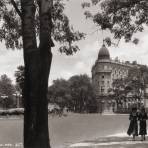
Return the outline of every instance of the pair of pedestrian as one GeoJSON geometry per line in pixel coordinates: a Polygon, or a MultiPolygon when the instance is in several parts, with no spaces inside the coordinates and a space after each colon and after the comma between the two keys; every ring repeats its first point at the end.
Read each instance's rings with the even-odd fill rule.
{"type": "Polygon", "coordinates": [[[144,141],[145,139],[146,134],[147,136],[147,128],[146,121],[148,118],[146,111],[145,113],[145,109],[143,106],[140,111],[139,110],[138,112],[136,107],[133,107],[129,117],[130,122],[129,127],[127,133],[130,137],[131,134],[133,136],[133,140],[135,140],[135,137],[139,135],[141,135],[141,141],[144,141]],[[138,124],[139,126],[139,128],[138,128],[138,124]],[[139,129],[139,131],[138,133],[138,129],[139,129]],[[138,123],[139,120],[139,124],[138,123]]]}

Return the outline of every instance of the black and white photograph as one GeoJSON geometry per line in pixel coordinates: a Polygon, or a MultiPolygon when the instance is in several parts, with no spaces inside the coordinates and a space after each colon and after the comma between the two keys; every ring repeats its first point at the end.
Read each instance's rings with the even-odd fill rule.
{"type": "Polygon", "coordinates": [[[148,0],[0,0],[0,148],[147,148],[148,146],[148,78],[148,0]]]}

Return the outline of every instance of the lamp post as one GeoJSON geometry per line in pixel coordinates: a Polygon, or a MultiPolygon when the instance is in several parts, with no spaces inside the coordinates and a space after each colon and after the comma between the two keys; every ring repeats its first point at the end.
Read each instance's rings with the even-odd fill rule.
{"type": "Polygon", "coordinates": [[[16,100],[16,107],[19,108],[20,108],[20,97],[22,97],[22,95],[20,94],[21,93],[17,91],[17,92],[13,94],[15,96],[16,100]]]}

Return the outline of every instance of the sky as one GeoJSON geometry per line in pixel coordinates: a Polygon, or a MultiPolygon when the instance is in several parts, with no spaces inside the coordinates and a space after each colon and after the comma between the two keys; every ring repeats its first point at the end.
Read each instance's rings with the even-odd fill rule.
{"type": "MultiPolygon", "coordinates": [[[[51,85],[53,80],[62,78],[67,79],[74,75],[78,74],[88,74],[91,78],[91,68],[95,62],[97,58],[100,47],[101,49],[103,38],[109,36],[109,33],[107,32],[102,33],[102,31],[96,31],[96,27],[95,26],[90,20],[86,20],[84,14],[83,16],[84,11],[81,7],[81,3],[86,0],[69,0],[67,3],[66,7],[65,12],[68,16],[70,20],[71,25],[73,25],[75,30],[78,30],[87,34],[85,40],[82,40],[76,43],[79,47],[81,49],[77,53],[72,56],[67,56],[58,52],[58,47],[56,46],[52,49],[53,55],[52,65],[51,68],[49,80],[49,85],[51,85]]],[[[140,64],[148,64],[148,28],[145,28],[144,32],[136,34],[136,35],[140,40],[139,44],[137,45],[132,44],[134,43],[126,43],[122,39],[117,47],[113,46],[109,47],[107,47],[110,53],[110,55],[113,59],[117,57],[122,61],[135,61],[135,60],[140,64]]],[[[12,79],[13,83],[15,83],[15,79],[14,74],[18,66],[23,64],[23,51],[21,50],[16,50],[6,49],[4,43],[0,43],[0,75],[5,74],[6,74],[12,79]]]]}

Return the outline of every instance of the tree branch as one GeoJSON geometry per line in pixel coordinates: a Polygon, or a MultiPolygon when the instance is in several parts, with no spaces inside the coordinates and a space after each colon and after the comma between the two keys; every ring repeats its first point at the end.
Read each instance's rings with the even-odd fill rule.
{"type": "Polygon", "coordinates": [[[11,3],[15,9],[17,13],[20,17],[22,20],[22,14],[18,8],[15,1],[13,0],[11,0],[11,3]]]}

